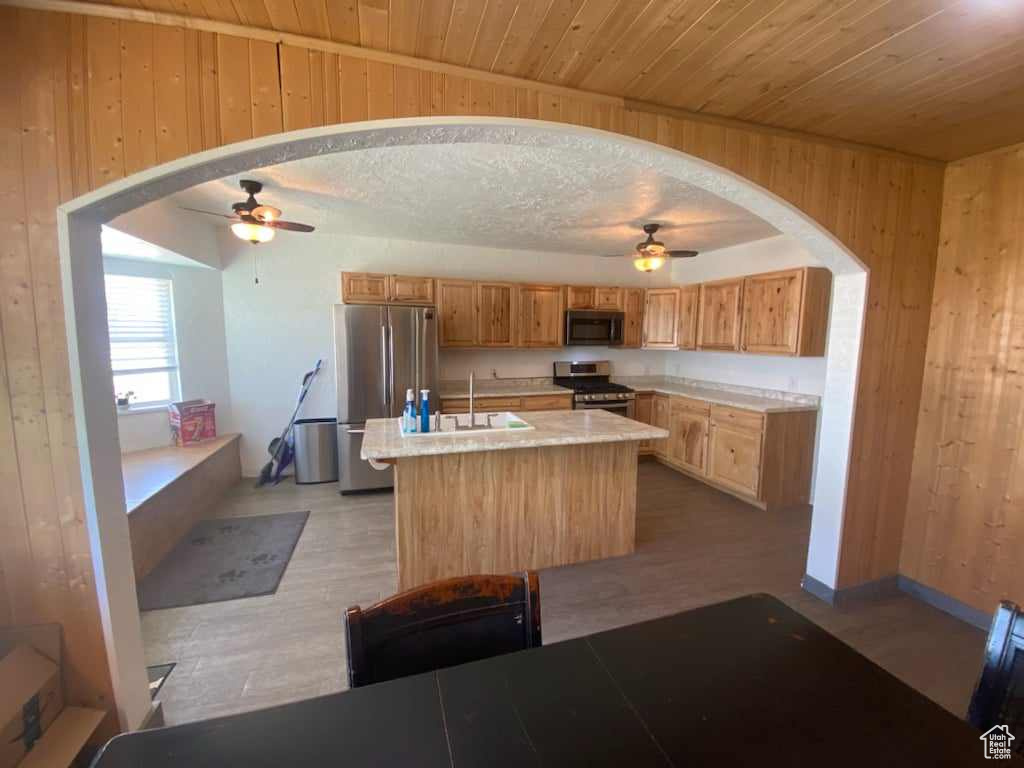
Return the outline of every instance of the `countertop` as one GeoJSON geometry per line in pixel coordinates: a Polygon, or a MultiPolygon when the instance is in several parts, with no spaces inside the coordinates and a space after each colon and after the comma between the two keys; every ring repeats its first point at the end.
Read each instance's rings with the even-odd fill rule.
{"type": "Polygon", "coordinates": [[[612,377],[613,381],[633,388],[638,393],[647,392],[683,396],[721,405],[765,413],[818,411],[820,399],[815,396],[794,394],[771,390],[757,390],[745,387],[734,387],[708,382],[652,376],[640,377],[612,377]]]}
{"type": "Polygon", "coordinates": [[[670,435],[666,430],[648,425],[601,410],[565,410],[561,411],[540,411],[523,414],[522,418],[535,429],[488,432],[464,436],[402,437],[399,430],[399,418],[367,420],[360,458],[379,460],[430,455],[453,454],[579,444],[624,442],[666,438],[670,435]]]}
{"type": "MultiPolygon", "coordinates": [[[[572,394],[572,390],[553,384],[550,378],[544,379],[521,378],[523,379],[482,379],[475,382],[474,397],[481,397],[563,395],[572,394]]],[[[468,380],[442,382],[439,387],[441,399],[469,398],[468,380]]]]}

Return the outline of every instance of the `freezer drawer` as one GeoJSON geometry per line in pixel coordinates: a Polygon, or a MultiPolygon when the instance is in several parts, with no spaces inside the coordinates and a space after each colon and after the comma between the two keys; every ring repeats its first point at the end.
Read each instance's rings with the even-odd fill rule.
{"type": "Polygon", "coordinates": [[[388,488],[393,487],[393,469],[377,470],[370,466],[369,462],[360,458],[360,453],[365,424],[338,424],[338,465],[339,489],[341,493],[388,488]]]}

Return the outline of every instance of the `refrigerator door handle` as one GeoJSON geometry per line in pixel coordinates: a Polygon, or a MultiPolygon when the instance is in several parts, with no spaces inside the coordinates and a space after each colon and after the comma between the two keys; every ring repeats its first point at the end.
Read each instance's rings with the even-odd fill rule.
{"type": "Polygon", "coordinates": [[[387,356],[389,367],[388,374],[389,378],[387,387],[389,391],[389,410],[393,415],[393,411],[390,410],[396,396],[394,390],[394,342],[392,330],[390,324],[390,317],[389,315],[388,334],[388,347],[387,356]]]}
{"type": "Polygon", "coordinates": [[[381,384],[386,414],[391,415],[391,403],[389,377],[388,332],[389,329],[387,325],[381,325],[381,359],[382,369],[381,384]]]}

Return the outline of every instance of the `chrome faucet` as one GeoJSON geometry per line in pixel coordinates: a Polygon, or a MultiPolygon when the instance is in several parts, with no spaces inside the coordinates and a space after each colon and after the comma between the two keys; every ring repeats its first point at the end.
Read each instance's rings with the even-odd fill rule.
{"type": "Polygon", "coordinates": [[[475,417],[474,394],[474,372],[471,370],[469,377],[469,425],[470,429],[475,428],[475,417]]]}

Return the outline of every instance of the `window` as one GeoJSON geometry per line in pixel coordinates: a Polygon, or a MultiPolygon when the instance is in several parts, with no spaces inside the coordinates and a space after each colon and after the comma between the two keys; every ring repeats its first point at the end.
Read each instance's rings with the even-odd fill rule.
{"type": "Polygon", "coordinates": [[[165,404],[180,398],[177,351],[172,304],[172,285],[170,279],[110,274],[106,274],[105,283],[114,389],[115,395],[122,396],[132,393],[130,404],[135,407],[165,404]]]}

